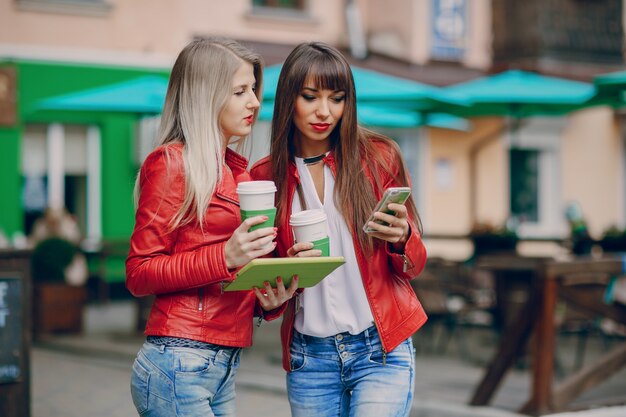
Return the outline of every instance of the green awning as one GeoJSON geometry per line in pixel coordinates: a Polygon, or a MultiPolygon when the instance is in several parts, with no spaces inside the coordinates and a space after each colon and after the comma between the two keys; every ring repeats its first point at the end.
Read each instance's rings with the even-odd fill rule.
{"type": "Polygon", "coordinates": [[[626,71],[619,71],[610,73],[598,75],[593,80],[596,87],[596,94],[591,101],[595,103],[611,105],[615,107],[626,107],[626,71]]]}

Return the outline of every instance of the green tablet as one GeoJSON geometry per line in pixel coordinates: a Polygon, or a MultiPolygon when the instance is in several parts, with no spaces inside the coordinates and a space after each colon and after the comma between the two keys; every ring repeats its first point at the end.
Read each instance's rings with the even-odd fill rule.
{"type": "Polygon", "coordinates": [[[273,287],[276,287],[276,277],[280,276],[283,280],[285,287],[290,285],[292,276],[298,275],[298,288],[312,287],[345,262],[344,257],[311,257],[309,258],[266,258],[254,259],[242,268],[236,275],[236,280],[229,282],[224,282],[223,287],[224,291],[250,290],[254,287],[263,288],[265,281],[269,281],[273,287]]]}

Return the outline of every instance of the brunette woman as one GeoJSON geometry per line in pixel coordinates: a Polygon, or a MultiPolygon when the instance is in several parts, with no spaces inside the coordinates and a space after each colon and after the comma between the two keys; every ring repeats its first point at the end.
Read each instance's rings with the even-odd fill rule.
{"type": "Polygon", "coordinates": [[[421,238],[420,220],[412,200],[405,205],[391,204],[387,207],[396,214],[375,213],[375,217],[388,225],[368,222],[374,232],[366,234],[363,227],[386,188],[411,185],[398,146],[391,140],[357,125],[354,81],[349,64],[339,51],[326,44],[314,42],[298,45],[284,62],[278,82],[271,136],[271,154],[252,168],[252,175],[257,179],[273,179],[277,184],[278,230],[277,251],[280,256],[320,256],[310,243],[295,244],[289,222],[290,215],[305,209],[324,209],[328,219],[331,256],[344,256],[346,263],[314,287],[305,289],[289,302],[282,324],[283,365],[287,373],[288,397],[294,417],[359,416],[408,416],[412,403],[414,380],[414,352],[411,336],[426,322],[426,316],[409,282],[424,268],[426,253],[421,238]]]}

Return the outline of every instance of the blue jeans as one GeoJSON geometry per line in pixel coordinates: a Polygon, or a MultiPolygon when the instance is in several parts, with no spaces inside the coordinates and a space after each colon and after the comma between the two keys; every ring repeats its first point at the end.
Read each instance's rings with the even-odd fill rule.
{"type": "Polygon", "coordinates": [[[183,416],[188,417],[235,416],[235,373],[239,366],[240,348],[215,347],[217,349],[197,349],[178,347],[168,347],[145,342],[138,354],[132,367],[131,386],[131,393],[134,404],[141,417],[166,417],[183,416]]]}
{"type": "Polygon", "coordinates": [[[371,327],[360,334],[352,335],[346,332],[331,337],[321,338],[304,335],[294,330],[294,334],[290,348],[292,371],[287,374],[288,395],[293,417],[383,417],[387,416],[404,417],[410,415],[414,386],[414,350],[410,337],[385,357],[376,327],[371,327]]]}

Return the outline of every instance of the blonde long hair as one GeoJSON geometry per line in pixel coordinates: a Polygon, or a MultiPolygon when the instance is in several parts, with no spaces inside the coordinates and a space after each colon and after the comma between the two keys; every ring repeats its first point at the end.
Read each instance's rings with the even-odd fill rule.
{"type": "MultiPolygon", "coordinates": [[[[262,61],[260,56],[233,40],[225,38],[212,37],[191,41],[180,53],[172,69],[158,133],[158,145],[182,143],[186,190],[183,203],[171,222],[172,228],[195,221],[202,225],[204,217],[217,184],[221,181],[223,173],[224,140],[220,127],[220,115],[232,93],[231,89],[234,75],[244,61],[252,64],[256,83],[256,96],[261,102],[262,80],[262,61]]],[[[138,195],[139,183],[138,177],[135,188],[136,201],[138,195]]],[[[242,144],[246,138],[239,138],[238,142],[242,144]]],[[[255,120],[258,113],[255,109],[255,120]]]]}

